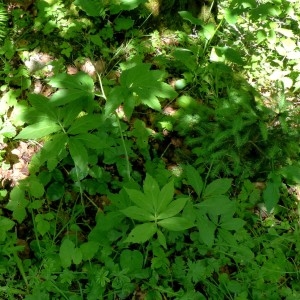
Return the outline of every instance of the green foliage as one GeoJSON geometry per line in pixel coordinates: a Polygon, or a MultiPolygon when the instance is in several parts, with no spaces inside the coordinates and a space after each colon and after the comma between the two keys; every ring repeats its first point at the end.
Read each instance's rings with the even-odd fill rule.
{"type": "MultiPolygon", "coordinates": [[[[219,1],[218,14],[213,21],[202,14],[201,4],[185,1],[160,1],[46,1],[36,0],[33,8],[22,2],[9,10],[10,35],[5,35],[1,49],[0,156],[0,299],[130,299],[135,297],[149,299],[298,299],[300,294],[299,280],[299,186],[300,182],[299,151],[299,113],[297,94],[299,78],[298,45],[300,5],[294,1],[219,1]],[[148,5],[169,15],[179,9],[180,28],[174,15],[172,27],[166,28],[169,21],[156,19],[158,31],[153,31],[148,16],[148,5]],[[36,61],[38,70],[32,69],[29,62],[36,61]]],[[[204,7],[215,14],[215,1],[205,1],[204,7]]]]}

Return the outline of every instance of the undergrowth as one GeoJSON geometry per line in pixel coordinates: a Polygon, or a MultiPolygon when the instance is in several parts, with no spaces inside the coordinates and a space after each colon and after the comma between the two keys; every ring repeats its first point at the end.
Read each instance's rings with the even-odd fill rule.
{"type": "Polygon", "coordinates": [[[172,15],[178,8],[174,1],[167,1],[164,7],[159,7],[160,1],[38,1],[33,2],[13,1],[9,8],[0,7],[1,58],[0,147],[1,181],[0,194],[0,299],[147,299],[298,299],[300,295],[299,274],[299,189],[300,179],[299,152],[299,104],[297,100],[299,76],[299,30],[295,23],[300,19],[299,5],[294,1],[283,0],[272,3],[268,1],[206,1],[202,7],[181,0],[177,29],[173,30],[172,15]],[[159,12],[166,12],[166,6],[171,14],[164,16],[159,12]],[[258,64],[260,58],[268,67],[258,64]],[[203,10],[211,17],[203,17],[203,10]]]}

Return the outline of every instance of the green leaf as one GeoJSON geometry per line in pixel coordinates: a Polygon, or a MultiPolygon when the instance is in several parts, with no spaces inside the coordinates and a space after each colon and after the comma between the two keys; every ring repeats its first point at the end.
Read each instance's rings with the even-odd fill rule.
{"type": "Polygon", "coordinates": [[[216,196],[218,195],[214,196],[210,196],[207,200],[205,200],[200,203],[195,205],[203,213],[209,213],[215,215],[225,214],[233,210],[234,204],[227,196],[222,195],[216,196]]]}
{"type": "Polygon", "coordinates": [[[150,175],[147,172],[144,182],[143,187],[145,195],[146,196],[148,201],[151,203],[154,208],[155,212],[157,212],[158,207],[159,197],[160,191],[159,186],[155,179],[150,175]]]}
{"type": "Polygon", "coordinates": [[[61,264],[63,268],[67,268],[71,266],[72,261],[72,257],[75,250],[75,246],[73,242],[72,241],[68,239],[64,239],[60,247],[59,255],[61,260],[61,264]]]}
{"type": "Polygon", "coordinates": [[[37,222],[37,230],[42,236],[50,230],[50,223],[46,220],[42,219],[37,222]]]}
{"type": "Polygon", "coordinates": [[[155,211],[153,205],[147,197],[140,191],[132,189],[129,189],[125,188],[126,191],[132,201],[138,206],[142,209],[146,210],[151,213],[154,213],[155,211]]]}
{"type": "Polygon", "coordinates": [[[102,116],[98,114],[92,115],[88,114],[74,120],[73,124],[70,127],[67,132],[72,135],[79,134],[84,134],[88,132],[90,130],[94,130],[102,126],[103,122],[102,116]]]}
{"type": "Polygon", "coordinates": [[[225,9],[224,17],[225,19],[229,25],[233,25],[237,22],[239,15],[237,12],[232,9],[225,9]]]}
{"type": "Polygon", "coordinates": [[[180,231],[188,229],[194,226],[194,224],[188,220],[182,217],[173,217],[171,218],[165,219],[157,222],[157,224],[171,231],[180,231]]]}
{"type": "Polygon", "coordinates": [[[44,120],[28,126],[21,130],[21,132],[14,138],[17,139],[38,139],[46,136],[55,132],[57,132],[61,130],[61,128],[58,124],[53,121],[49,119],[45,118],[44,120]]]}
{"type": "Polygon", "coordinates": [[[243,220],[239,218],[232,218],[223,222],[221,222],[220,227],[227,230],[233,230],[237,231],[238,230],[244,226],[246,222],[243,220]]]}
{"type": "Polygon", "coordinates": [[[105,117],[107,117],[111,114],[115,112],[118,107],[128,98],[129,94],[127,89],[121,86],[117,86],[113,88],[112,88],[107,98],[107,99],[104,110],[105,110],[105,117]]]}
{"type": "Polygon", "coordinates": [[[286,178],[289,183],[300,184],[300,166],[294,165],[291,165],[284,167],[280,170],[280,174],[285,178],[286,178]]]}
{"type": "Polygon", "coordinates": [[[75,166],[82,170],[86,170],[87,169],[88,161],[88,154],[86,149],[82,143],[78,140],[75,138],[70,138],[69,141],[69,148],[70,154],[74,162],[75,166]]]}
{"type": "Polygon", "coordinates": [[[17,223],[22,223],[26,217],[27,215],[26,209],[29,204],[29,202],[25,197],[25,193],[20,187],[16,186],[17,187],[14,187],[10,194],[10,199],[7,205],[6,204],[6,208],[12,211],[13,211],[13,217],[19,222],[17,223]]]}
{"type": "Polygon", "coordinates": [[[36,179],[30,179],[29,184],[29,189],[30,193],[33,197],[38,198],[42,197],[44,193],[44,188],[43,184],[42,184],[36,179]]]}
{"type": "Polygon", "coordinates": [[[58,118],[56,111],[49,101],[49,99],[40,94],[29,94],[28,99],[33,107],[39,112],[44,114],[50,119],[57,122],[58,118]]]}
{"type": "Polygon", "coordinates": [[[82,261],[83,256],[82,255],[81,249],[76,247],[73,252],[72,255],[72,259],[75,265],[77,265],[81,263],[82,261]]]}
{"type": "Polygon", "coordinates": [[[215,235],[215,231],[217,227],[214,223],[210,221],[206,215],[199,215],[197,219],[197,227],[199,231],[199,236],[202,241],[209,247],[212,247],[214,243],[215,235]]]}
{"type": "Polygon", "coordinates": [[[47,196],[50,201],[55,201],[63,198],[65,191],[64,185],[60,182],[54,182],[50,184],[47,189],[47,196]]]}
{"type": "Polygon", "coordinates": [[[159,82],[163,76],[163,72],[156,70],[150,70],[151,65],[149,64],[138,63],[132,67],[122,72],[120,79],[121,86],[128,90],[131,93],[138,96],[139,100],[144,104],[156,110],[161,110],[161,106],[159,101],[157,97],[164,98],[174,99],[177,95],[176,91],[169,85],[165,83],[159,82]]]}
{"type": "Polygon", "coordinates": [[[265,189],[263,192],[263,197],[266,208],[268,212],[271,212],[274,208],[278,202],[280,198],[280,192],[279,190],[281,186],[281,177],[278,175],[273,173],[269,176],[270,178],[267,182],[267,184],[265,189]]]}
{"type": "Polygon", "coordinates": [[[152,236],[156,233],[157,229],[157,227],[155,223],[143,223],[145,224],[138,225],[130,232],[128,236],[125,240],[126,243],[143,243],[147,241],[152,238],[152,236]]]}
{"type": "MultiPolygon", "coordinates": [[[[59,155],[65,148],[68,139],[66,134],[62,133],[58,133],[60,134],[55,134],[51,139],[46,141],[43,147],[39,153],[34,156],[32,161],[30,163],[34,165],[29,166],[32,168],[38,169],[44,162],[49,161],[53,159],[57,159],[59,155]]],[[[60,160],[56,160],[57,164],[60,160]]]]}
{"type": "Polygon", "coordinates": [[[191,185],[194,190],[198,196],[199,198],[203,188],[203,182],[201,177],[198,171],[192,166],[191,165],[187,165],[185,168],[185,170],[187,177],[188,184],[191,185]]]}
{"type": "Polygon", "coordinates": [[[167,249],[166,237],[165,236],[161,231],[162,230],[157,229],[157,237],[160,244],[164,249],[167,249]]]}
{"type": "Polygon", "coordinates": [[[83,133],[75,136],[73,137],[76,139],[83,142],[83,143],[87,148],[94,149],[102,149],[103,147],[103,140],[99,137],[93,134],[87,133],[83,133]]]}
{"type": "Polygon", "coordinates": [[[5,241],[7,233],[10,230],[15,226],[15,223],[11,220],[5,217],[1,216],[0,217],[0,242],[1,242],[5,241]]]}
{"type": "Polygon", "coordinates": [[[80,245],[80,249],[82,254],[82,258],[84,261],[91,260],[96,254],[99,248],[99,243],[93,241],[89,241],[80,245]]]}
{"type": "Polygon", "coordinates": [[[75,0],[74,3],[74,5],[78,6],[89,16],[96,17],[103,16],[104,11],[105,7],[103,4],[104,3],[103,1],[95,0],[75,0]]]}
{"type": "Polygon", "coordinates": [[[135,220],[142,221],[152,221],[154,220],[154,216],[146,210],[136,206],[131,206],[127,208],[120,211],[128,217],[135,220]]]}
{"type": "Polygon", "coordinates": [[[56,106],[63,105],[74,101],[78,99],[84,99],[85,103],[91,102],[94,97],[93,88],[94,90],[94,82],[90,76],[83,72],[78,72],[76,75],[60,74],[54,76],[49,79],[49,84],[54,87],[59,88],[59,90],[52,95],[50,99],[50,103],[56,106]]]}
{"type": "Polygon", "coordinates": [[[161,214],[160,213],[165,211],[166,208],[172,200],[173,199],[174,191],[174,184],[173,180],[172,180],[164,186],[160,192],[158,197],[157,214],[161,214]]]}
{"type": "Polygon", "coordinates": [[[204,25],[203,21],[202,21],[199,19],[194,17],[190,12],[186,11],[182,11],[178,12],[181,17],[185,20],[189,21],[191,24],[196,25],[204,25]]]}
{"type": "Polygon", "coordinates": [[[186,203],[189,198],[181,198],[171,202],[157,217],[157,219],[164,219],[172,217],[178,214],[184,207],[186,203]]]}
{"type": "Polygon", "coordinates": [[[130,250],[126,249],[122,251],[120,255],[120,265],[122,270],[127,269],[129,274],[130,273],[135,272],[140,272],[138,271],[142,270],[143,264],[143,256],[141,252],[137,250],[130,250]]]}
{"type": "Polygon", "coordinates": [[[213,197],[217,195],[221,195],[227,192],[231,186],[232,180],[233,179],[217,179],[208,185],[205,189],[203,194],[203,198],[208,198],[213,197]]]}

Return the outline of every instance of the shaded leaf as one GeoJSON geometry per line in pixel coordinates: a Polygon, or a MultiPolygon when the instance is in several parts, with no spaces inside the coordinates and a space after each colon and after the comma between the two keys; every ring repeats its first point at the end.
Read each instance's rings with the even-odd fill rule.
{"type": "Polygon", "coordinates": [[[218,195],[221,195],[227,192],[231,186],[232,180],[233,179],[228,179],[224,178],[226,179],[218,179],[209,184],[205,189],[203,194],[203,198],[207,198],[218,195]]]}
{"type": "Polygon", "coordinates": [[[199,231],[199,236],[202,241],[209,247],[212,247],[214,243],[215,235],[215,231],[217,227],[214,223],[210,221],[206,215],[202,216],[199,216],[197,219],[197,227],[199,231]]]}
{"type": "Polygon", "coordinates": [[[82,143],[78,140],[74,138],[70,138],[69,141],[69,148],[70,154],[74,162],[75,166],[76,166],[80,169],[83,170],[87,169],[88,161],[88,154],[86,149],[82,143]]]}
{"type": "Polygon", "coordinates": [[[146,210],[136,206],[131,206],[127,208],[120,211],[128,217],[139,221],[152,221],[154,220],[154,216],[146,210]]]}
{"type": "Polygon", "coordinates": [[[67,268],[71,266],[73,253],[74,253],[75,247],[74,243],[70,240],[68,239],[64,239],[60,247],[59,255],[61,260],[61,264],[63,268],[67,268]]]}
{"type": "Polygon", "coordinates": [[[189,165],[188,164],[185,168],[185,170],[187,177],[188,184],[191,185],[194,190],[198,196],[199,197],[202,191],[203,186],[203,182],[201,177],[199,173],[193,166],[189,165]]]}

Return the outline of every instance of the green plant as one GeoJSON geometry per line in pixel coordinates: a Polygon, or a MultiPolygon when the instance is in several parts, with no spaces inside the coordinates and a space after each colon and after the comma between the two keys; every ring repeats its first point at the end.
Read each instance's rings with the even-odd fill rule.
{"type": "Polygon", "coordinates": [[[148,174],[147,175],[143,187],[145,193],[132,189],[125,189],[134,205],[121,210],[121,212],[131,219],[144,222],[143,224],[137,225],[133,228],[125,242],[132,243],[143,243],[152,238],[154,234],[156,234],[161,245],[165,248],[167,248],[166,239],[160,228],[178,231],[185,230],[194,226],[192,222],[185,218],[175,216],[183,210],[189,198],[185,197],[173,200],[174,188],[174,183],[172,182],[168,183],[160,190],[157,182],[148,174]]]}

